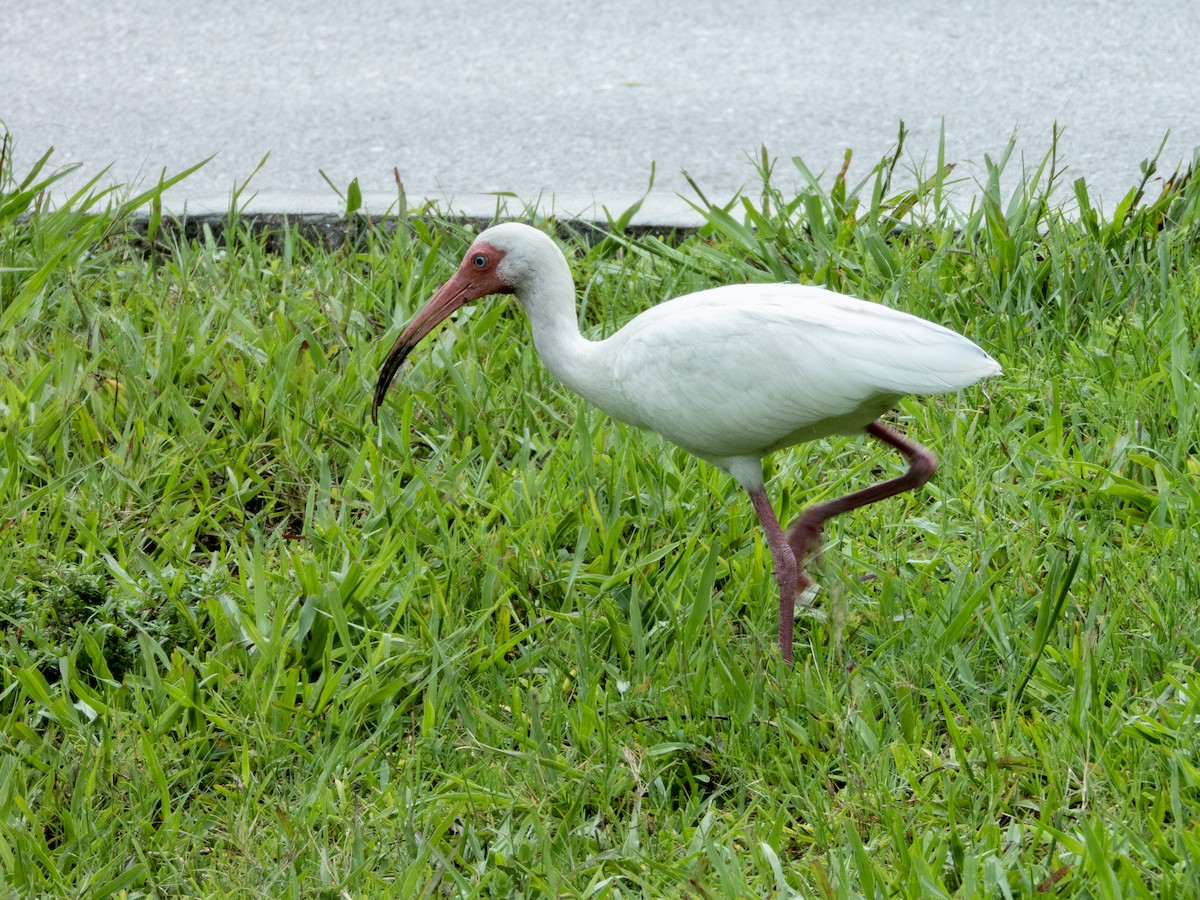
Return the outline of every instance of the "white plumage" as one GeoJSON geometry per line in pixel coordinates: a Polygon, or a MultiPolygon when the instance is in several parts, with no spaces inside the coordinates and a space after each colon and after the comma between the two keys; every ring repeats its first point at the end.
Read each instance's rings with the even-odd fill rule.
{"type": "Polygon", "coordinates": [[[938,325],[882,306],[811,286],[784,284],[747,284],[713,289],[670,300],[641,314],[601,345],[612,358],[611,374],[625,404],[608,411],[617,418],[652,429],[692,453],[721,466],[728,457],[760,457],[783,447],[837,433],[857,433],[907,394],[925,395],[960,389],[998,370],[996,362],[970,341],[938,325]]]}
{"type": "Polygon", "coordinates": [[[435,325],[465,303],[491,293],[515,293],[529,320],[534,343],[545,364],[564,384],[621,421],[658,432],[673,443],[731,473],[749,493],[766,531],[780,584],[780,643],[785,659],[791,662],[791,620],[794,591],[808,584],[803,564],[828,517],[925,483],[937,462],[930,453],[875,420],[906,394],[926,395],[961,389],[1001,370],[997,362],[971,341],[939,325],[887,307],[816,287],[790,284],[740,284],[677,297],[643,312],[606,340],[590,341],[579,334],[571,270],[551,238],[528,226],[509,222],[481,232],[453,277],[412,320],[389,353],[376,388],[373,417],[403,359],[435,325]],[[793,444],[836,433],[865,431],[903,452],[913,465],[908,474],[808,510],[784,536],[763,491],[761,457],[793,444]]]}

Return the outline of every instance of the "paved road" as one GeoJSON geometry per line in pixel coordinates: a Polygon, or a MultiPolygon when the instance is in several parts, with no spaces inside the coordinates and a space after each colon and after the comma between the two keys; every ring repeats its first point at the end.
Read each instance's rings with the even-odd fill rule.
{"type": "Polygon", "coordinates": [[[114,178],[127,183],[218,154],[185,188],[187,198],[222,197],[270,151],[271,159],[253,183],[261,191],[316,206],[334,199],[318,169],[341,187],[357,176],[365,191],[394,195],[392,167],[398,167],[410,191],[453,199],[480,191],[515,191],[524,197],[641,191],[656,161],[656,191],[688,193],[681,169],[718,196],[755,180],[747,155],[763,144],[785,160],[798,153],[816,170],[836,171],[844,147],[854,148],[861,172],[893,142],[899,120],[907,122],[913,156],[933,156],[944,119],[948,159],[975,160],[1000,152],[1015,128],[1028,160],[1047,149],[1054,121],[1067,130],[1060,148],[1073,176],[1084,175],[1111,205],[1137,178],[1139,165],[1170,128],[1167,164],[1190,158],[1200,139],[1200,5],[1186,0],[1083,0],[937,3],[932,0],[865,0],[839,5],[763,0],[682,3],[614,0],[601,4],[527,0],[506,4],[381,0],[334,4],[323,0],[249,4],[217,0],[188,7],[135,0],[0,0],[0,118],[16,138],[19,166],[54,144],[58,161],[82,161],[90,172],[111,162],[114,178]]]}

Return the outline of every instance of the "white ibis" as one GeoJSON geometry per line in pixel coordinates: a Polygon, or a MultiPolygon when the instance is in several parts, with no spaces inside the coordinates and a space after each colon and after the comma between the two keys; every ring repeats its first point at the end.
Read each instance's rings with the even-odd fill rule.
{"type": "Polygon", "coordinates": [[[408,354],[436,325],[466,303],[491,294],[514,293],[528,319],[536,349],[546,366],[563,384],[620,421],[652,431],[732,475],[748,493],[766,534],[780,591],[778,639],[784,660],[791,664],[794,595],[812,583],[804,567],[830,517],[923,485],[937,468],[935,455],[877,420],[905,394],[926,395],[959,390],[1000,371],[998,363],[971,341],[937,324],[883,306],[817,287],[794,284],[742,284],[706,290],[672,299],[643,312],[609,338],[593,342],[579,333],[572,272],[553,239],[528,225],[506,222],[483,231],[470,247],[457,271],[407,325],[386,358],[373,396],[373,422],[393,378],[408,354]],[[905,474],[807,508],[785,534],[781,528],[765,491],[761,458],[783,448],[829,434],[865,432],[901,452],[911,465],[905,474]]]}

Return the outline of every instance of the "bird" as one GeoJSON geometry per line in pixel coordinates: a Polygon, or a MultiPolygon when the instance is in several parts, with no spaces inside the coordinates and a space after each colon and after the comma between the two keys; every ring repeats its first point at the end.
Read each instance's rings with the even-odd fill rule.
{"type": "Polygon", "coordinates": [[[534,346],[546,368],[565,386],[622,423],[656,432],[682,449],[730,474],[748,495],[765,534],[779,590],[778,643],[785,663],[793,665],[794,598],[814,584],[805,566],[819,546],[825,522],[833,516],[925,485],[938,466],[934,454],[879,419],[903,397],[958,391],[1001,371],[1000,365],[974,342],[943,326],[883,305],[815,286],[792,283],[739,283],[689,293],[648,308],[607,338],[592,341],[579,330],[574,282],[568,261],[554,240],[541,230],[519,222],[503,222],[478,233],[453,275],[403,329],[381,366],[371,408],[373,423],[400,366],[424,337],[463,305],[490,295],[512,294],[527,317],[534,346]],[[909,462],[906,473],[807,508],[785,532],[765,491],[763,457],[800,443],[832,435],[864,433],[899,452],[909,462]]]}

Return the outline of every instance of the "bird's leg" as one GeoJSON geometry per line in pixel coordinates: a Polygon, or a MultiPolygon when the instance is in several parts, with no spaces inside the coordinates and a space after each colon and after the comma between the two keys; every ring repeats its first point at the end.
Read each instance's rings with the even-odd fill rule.
{"type": "Polygon", "coordinates": [[[868,434],[895,448],[909,460],[910,467],[905,474],[837,498],[807,508],[787,531],[787,540],[796,561],[800,581],[806,587],[810,582],[805,572],[805,562],[818,548],[824,523],[831,517],[924,485],[934,473],[937,465],[937,458],[922,446],[878,421],[872,421],[865,429],[868,434]]]}
{"type": "Polygon", "coordinates": [[[768,545],[772,554],[776,578],[780,591],[778,639],[784,661],[791,667],[793,659],[793,648],[794,598],[797,587],[798,563],[780,526],[764,487],[760,486],[748,492],[766,534],[768,545]]]}

